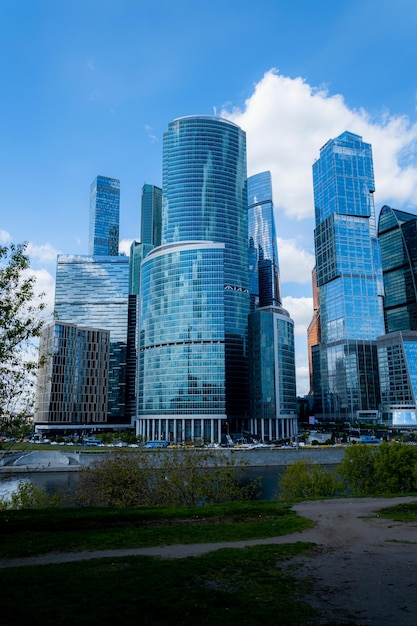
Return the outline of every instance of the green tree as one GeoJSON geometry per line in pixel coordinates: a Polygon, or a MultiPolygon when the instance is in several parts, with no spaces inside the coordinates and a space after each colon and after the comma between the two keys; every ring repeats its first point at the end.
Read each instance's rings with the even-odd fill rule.
{"type": "Polygon", "coordinates": [[[6,434],[10,430],[16,430],[21,422],[21,411],[30,400],[34,382],[33,374],[37,367],[37,363],[27,358],[32,339],[39,336],[44,322],[41,313],[45,306],[42,300],[42,295],[34,296],[35,276],[28,274],[30,267],[29,258],[26,252],[27,244],[0,246],[0,435],[6,434]]]}
{"type": "Polygon", "coordinates": [[[75,500],[77,504],[123,507],[150,506],[191,505],[249,499],[258,486],[253,483],[244,487],[240,481],[243,468],[211,451],[192,449],[173,449],[149,451],[143,450],[111,453],[88,468],[81,471],[75,500]]]}
{"type": "Polygon", "coordinates": [[[338,472],[344,483],[347,491],[356,496],[374,494],[376,490],[375,470],[374,457],[378,446],[374,446],[365,444],[356,444],[345,448],[344,457],[338,468],[338,472]]]}
{"type": "Polygon", "coordinates": [[[280,499],[301,500],[333,497],[340,493],[342,486],[334,472],[315,464],[310,463],[306,460],[299,460],[287,467],[279,482],[280,499]]]}
{"type": "Polygon", "coordinates": [[[374,457],[374,465],[375,481],[376,487],[379,493],[393,494],[414,492],[416,488],[416,482],[414,473],[417,466],[417,449],[413,446],[405,444],[394,444],[382,443],[378,448],[374,457]]]}

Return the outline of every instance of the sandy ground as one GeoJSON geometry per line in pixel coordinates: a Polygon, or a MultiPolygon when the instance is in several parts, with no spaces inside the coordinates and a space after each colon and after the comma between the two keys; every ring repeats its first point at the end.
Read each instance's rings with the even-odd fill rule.
{"type": "Polygon", "coordinates": [[[417,525],[394,522],[378,517],[378,510],[401,502],[414,501],[413,497],[384,499],[347,499],[304,502],[293,506],[297,513],[314,521],[314,528],[286,536],[250,541],[210,544],[194,544],[134,549],[71,553],[52,553],[35,557],[0,561],[0,568],[70,562],[94,558],[140,555],[158,556],[171,559],[198,555],[225,547],[240,547],[265,544],[292,543],[297,540],[317,543],[311,556],[294,558],[286,566],[300,579],[314,579],[314,593],[305,599],[324,616],[316,621],[319,626],[417,626],[417,525]]]}

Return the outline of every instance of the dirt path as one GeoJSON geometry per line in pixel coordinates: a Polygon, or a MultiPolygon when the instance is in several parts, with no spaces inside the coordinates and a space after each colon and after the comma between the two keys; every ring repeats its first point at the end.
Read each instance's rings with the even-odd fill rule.
{"type": "Polygon", "coordinates": [[[223,543],[179,545],[147,548],[71,553],[53,553],[22,559],[0,560],[0,568],[80,561],[85,559],[139,555],[159,556],[168,559],[196,556],[226,547],[242,547],[254,545],[288,543],[296,541],[308,541],[318,544],[311,556],[293,559],[288,566],[299,579],[314,577],[314,594],[306,599],[326,617],[317,621],[317,625],[338,626],[417,626],[417,525],[399,523],[372,516],[380,509],[402,502],[415,501],[413,497],[383,499],[346,499],[304,502],[293,506],[297,513],[314,521],[316,527],[285,536],[258,540],[223,543]]]}

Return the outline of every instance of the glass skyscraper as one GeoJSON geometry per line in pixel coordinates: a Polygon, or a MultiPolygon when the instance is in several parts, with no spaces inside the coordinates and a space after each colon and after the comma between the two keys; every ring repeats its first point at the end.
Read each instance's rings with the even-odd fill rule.
{"type": "Polygon", "coordinates": [[[144,244],[150,244],[155,247],[161,245],[162,211],[162,189],[153,185],[145,184],[142,189],[141,218],[141,242],[144,244]]]}
{"type": "Polygon", "coordinates": [[[378,238],[380,243],[385,294],[384,303],[385,324],[387,333],[403,330],[417,331],[417,215],[394,209],[385,205],[381,210],[378,223],[378,238]]]}
{"type": "Polygon", "coordinates": [[[275,230],[274,209],[272,198],[272,188],[271,175],[269,171],[264,171],[248,178],[248,226],[249,238],[251,311],[257,306],[281,306],[281,300],[279,278],[279,270],[277,246],[277,239],[275,230]]]}
{"type": "Polygon", "coordinates": [[[122,423],[126,421],[130,424],[130,416],[125,416],[126,390],[126,356],[128,315],[129,257],[121,256],[95,256],[59,255],[57,265],[55,304],[55,316],[58,321],[68,322],[85,327],[99,328],[110,331],[108,402],[108,422],[122,423]]]}
{"type": "Polygon", "coordinates": [[[295,355],[294,346],[294,323],[287,312],[281,306],[277,243],[270,171],[259,173],[248,178],[248,220],[249,264],[251,309],[248,326],[249,386],[250,417],[248,431],[262,440],[271,440],[293,439],[297,432],[295,355]]]}
{"type": "Polygon", "coordinates": [[[89,241],[89,253],[92,255],[117,256],[119,245],[119,223],[120,201],[120,183],[118,179],[110,178],[101,176],[97,176],[91,185],[90,192],[90,218],[89,241]]]}
{"type": "Polygon", "coordinates": [[[155,431],[161,420],[175,420],[164,432],[181,432],[183,437],[192,432],[192,420],[203,438],[219,441],[222,424],[227,419],[229,428],[238,427],[247,416],[247,372],[246,341],[249,294],[247,231],[246,134],[235,124],[219,118],[207,116],[193,116],[173,120],[164,136],[162,218],[162,246],[153,250],[144,261],[142,267],[139,373],[139,428],[143,434],[155,431]],[[178,355],[178,372],[163,355],[169,353],[173,364],[174,353],[183,353],[182,360],[178,355]],[[183,370],[185,362],[187,369],[184,386],[179,385],[178,373],[183,370]],[[176,285],[175,289],[164,283],[163,276],[176,285]],[[144,419],[151,409],[153,417],[151,421],[144,419]],[[149,283],[154,283],[154,289],[146,290],[149,283]],[[155,393],[158,383],[163,391],[155,393]],[[159,327],[159,315],[165,323],[159,327]]]}
{"type": "Polygon", "coordinates": [[[377,237],[373,196],[375,188],[371,145],[363,142],[362,137],[345,131],[338,137],[327,142],[320,150],[320,156],[313,166],[313,177],[316,227],[315,237],[316,272],[320,303],[321,343],[313,349],[314,384],[314,391],[317,413],[330,420],[352,420],[365,411],[376,412],[379,402],[378,364],[375,339],[384,332],[382,268],[377,237]]]}

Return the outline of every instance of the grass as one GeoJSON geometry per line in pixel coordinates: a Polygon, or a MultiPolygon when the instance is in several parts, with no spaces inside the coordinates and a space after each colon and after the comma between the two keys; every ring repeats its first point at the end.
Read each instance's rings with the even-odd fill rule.
{"type": "Polygon", "coordinates": [[[308,589],[300,589],[300,585],[287,569],[290,557],[307,553],[312,544],[296,543],[282,546],[258,546],[242,549],[225,549],[198,557],[173,560],[163,560],[152,557],[132,557],[113,559],[100,559],[79,563],[0,570],[0,583],[2,590],[2,626],[36,624],[82,625],[120,623],[158,626],[173,623],[183,626],[224,626],[240,623],[249,626],[285,624],[286,626],[307,625],[313,623],[314,611],[301,599],[308,589]]]}
{"type": "Polygon", "coordinates": [[[0,558],[13,558],[37,555],[48,552],[110,549],[180,544],[246,540],[284,535],[310,527],[312,522],[295,514],[288,503],[268,501],[254,501],[199,507],[145,508],[128,509],[90,508],[45,509],[0,511],[0,558]]]}
{"type": "Polygon", "coordinates": [[[395,521],[404,522],[412,522],[417,523],[417,501],[405,503],[384,509],[378,511],[378,516],[395,521]]]}

